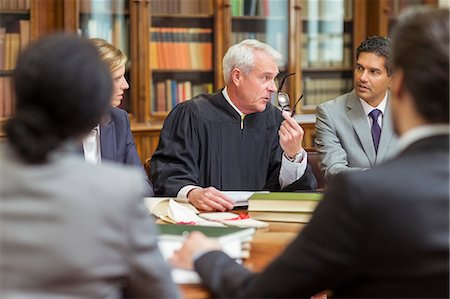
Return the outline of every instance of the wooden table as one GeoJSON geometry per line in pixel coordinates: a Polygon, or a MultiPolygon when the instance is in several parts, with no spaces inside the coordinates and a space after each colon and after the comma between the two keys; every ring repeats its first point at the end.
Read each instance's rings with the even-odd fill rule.
{"type": "MultiPolygon", "coordinates": [[[[264,269],[270,261],[280,254],[283,250],[305,225],[305,224],[273,222],[269,222],[269,227],[264,229],[258,229],[255,234],[253,239],[251,242],[250,257],[244,261],[244,265],[253,271],[258,272],[264,269]]],[[[180,287],[183,297],[187,299],[195,299],[212,298],[208,291],[199,285],[180,285],[180,287]]]]}

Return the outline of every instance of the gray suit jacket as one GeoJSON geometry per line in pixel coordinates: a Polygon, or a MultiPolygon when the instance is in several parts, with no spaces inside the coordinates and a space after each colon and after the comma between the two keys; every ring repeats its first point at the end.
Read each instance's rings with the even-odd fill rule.
{"type": "Polygon", "coordinates": [[[378,150],[378,154],[376,154],[372,139],[371,131],[363,108],[354,90],[350,92],[318,106],[316,110],[316,133],[315,144],[319,159],[319,166],[327,178],[340,172],[355,170],[362,170],[370,168],[392,157],[396,152],[397,137],[394,132],[391,117],[391,110],[389,106],[390,96],[388,96],[388,103],[383,118],[382,131],[378,150]]]}
{"type": "Polygon", "coordinates": [[[65,152],[55,153],[49,163],[38,165],[26,165],[11,150],[6,143],[0,146],[0,174],[1,178],[0,191],[0,298],[179,298],[177,286],[172,282],[169,269],[162,257],[157,246],[157,230],[142,201],[143,183],[141,173],[132,167],[108,164],[92,165],[87,163],[78,155],[65,152]]]}

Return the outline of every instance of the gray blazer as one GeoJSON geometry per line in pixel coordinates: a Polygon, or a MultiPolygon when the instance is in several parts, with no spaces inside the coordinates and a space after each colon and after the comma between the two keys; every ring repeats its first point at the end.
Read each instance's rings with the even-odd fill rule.
{"type": "Polygon", "coordinates": [[[0,174],[1,178],[0,191],[0,298],[180,298],[179,291],[171,279],[170,272],[157,247],[157,230],[142,201],[143,183],[142,174],[132,167],[113,165],[106,162],[101,165],[91,165],[75,154],[64,152],[55,153],[49,163],[38,165],[25,164],[15,155],[7,144],[0,145],[0,174]]]}
{"type": "Polygon", "coordinates": [[[389,105],[390,95],[388,95],[388,103],[383,118],[382,131],[378,150],[378,154],[376,154],[369,125],[363,108],[354,90],[337,98],[317,106],[316,113],[317,118],[316,123],[316,133],[315,144],[318,155],[320,168],[327,178],[340,172],[349,171],[365,170],[383,162],[390,158],[396,153],[397,137],[394,132],[391,117],[391,110],[389,105]]]}

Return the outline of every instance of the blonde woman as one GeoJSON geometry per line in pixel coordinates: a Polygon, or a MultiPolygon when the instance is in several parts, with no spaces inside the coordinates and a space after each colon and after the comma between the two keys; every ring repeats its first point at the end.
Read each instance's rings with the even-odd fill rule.
{"type": "Polygon", "coordinates": [[[105,119],[100,122],[83,141],[83,150],[86,162],[98,164],[105,160],[126,164],[134,165],[142,169],[143,175],[147,181],[147,189],[144,196],[153,196],[154,194],[152,185],[144,171],[140,158],[138,154],[130,127],[130,122],[126,111],[116,107],[119,106],[123,98],[125,90],[129,89],[129,85],[125,77],[125,67],[127,60],[127,56],[119,49],[105,40],[97,38],[89,39],[98,49],[100,57],[110,70],[113,82],[113,89],[110,112],[105,119]]]}

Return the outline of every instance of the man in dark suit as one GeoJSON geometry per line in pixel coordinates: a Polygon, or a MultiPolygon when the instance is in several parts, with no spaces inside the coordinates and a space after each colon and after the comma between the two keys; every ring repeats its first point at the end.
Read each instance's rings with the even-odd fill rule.
{"type": "Polygon", "coordinates": [[[222,252],[215,250],[219,245],[198,233],[192,233],[184,245],[172,258],[171,262],[176,266],[195,269],[200,275],[205,286],[219,297],[258,297],[263,298],[286,297],[308,297],[324,290],[331,290],[335,297],[348,297],[371,298],[380,297],[429,298],[433,297],[448,298],[449,293],[449,9],[433,10],[425,9],[404,14],[398,21],[392,39],[394,73],[393,77],[391,106],[395,129],[401,137],[399,141],[400,152],[395,159],[361,173],[338,174],[330,183],[329,189],[310,222],[286,250],[261,273],[252,273],[234,262],[222,252]]]}

